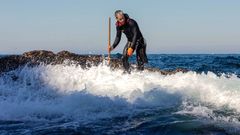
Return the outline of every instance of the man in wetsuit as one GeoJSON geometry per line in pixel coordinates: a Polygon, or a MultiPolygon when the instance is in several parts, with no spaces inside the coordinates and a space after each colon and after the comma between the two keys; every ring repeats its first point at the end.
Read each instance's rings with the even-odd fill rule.
{"type": "Polygon", "coordinates": [[[144,63],[148,63],[148,61],[146,53],[146,44],[141,32],[136,21],[130,18],[129,17],[127,14],[123,13],[123,11],[119,10],[118,9],[115,13],[116,21],[117,19],[116,26],[116,31],[117,31],[115,40],[112,46],[108,48],[108,51],[112,51],[119,43],[121,39],[122,31],[126,36],[128,41],[124,48],[123,53],[122,60],[125,71],[130,72],[130,65],[128,61],[128,59],[133,53],[135,49],[136,51],[137,69],[140,70],[144,70],[144,63]]]}

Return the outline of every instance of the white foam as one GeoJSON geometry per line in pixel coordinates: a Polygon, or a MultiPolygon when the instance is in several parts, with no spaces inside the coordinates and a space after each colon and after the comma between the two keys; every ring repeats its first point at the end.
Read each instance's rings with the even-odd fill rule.
{"type": "MultiPolygon", "coordinates": [[[[164,76],[159,73],[146,71],[140,72],[133,72],[130,74],[122,74],[122,70],[111,71],[108,66],[103,65],[92,67],[86,70],[74,65],[69,66],[63,65],[48,65],[31,68],[26,67],[19,71],[15,71],[11,72],[7,75],[0,77],[0,119],[52,119],[56,118],[83,119],[91,119],[111,117],[116,116],[130,114],[136,111],[140,108],[153,107],[167,108],[181,105],[185,101],[207,104],[216,108],[225,108],[232,109],[240,114],[240,79],[235,76],[227,78],[223,76],[219,77],[210,72],[207,74],[198,74],[194,72],[180,73],[164,76]],[[17,81],[12,81],[9,74],[14,74],[19,77],[17,81]]],[[[199,109],[198,106],[193,106],[195,110],[192,114],[204,116],[203,117],[211,115],[212,111],[207,105],[199,109]]]]}

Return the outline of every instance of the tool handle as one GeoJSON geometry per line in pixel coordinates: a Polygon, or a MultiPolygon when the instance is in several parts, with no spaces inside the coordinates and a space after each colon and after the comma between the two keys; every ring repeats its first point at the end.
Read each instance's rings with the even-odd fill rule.
{"type": "MultiPolygon", "coordinates": [[[[108,26],[108,48],[112,47],[111,46],[111,17],[109,17],[108,26]]],[[[110,64],[111,57],[110,56],[110,51],[108,51],[108,64],[110,64]]]]}

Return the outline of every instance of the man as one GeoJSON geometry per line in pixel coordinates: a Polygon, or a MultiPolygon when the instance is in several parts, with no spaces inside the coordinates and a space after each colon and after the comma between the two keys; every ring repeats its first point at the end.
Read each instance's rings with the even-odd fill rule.
{"type": "Polygon", "coordinates": [[[144,63],[148,63],[148,61],[146,53],[146,44],[138,26],[137,22],[129,17],[127,14],[123,13],[123,11],[119,10],[118,9],[115,13],[116,21],[117,19],[116,26],[116,31],[117,31],[115,40],[112,46],[108,48],[108,51],[112,51],[119,43],[121,39],[122,31],[126,36],[128,41],[124,48],[123,53],[122,60],[124,69],[129,73],[130,73],[130,66],[128,60],[128,59],[133,53],[135,49],[136,51],[137,69],[140,70],[144,70],[144,63]]]}

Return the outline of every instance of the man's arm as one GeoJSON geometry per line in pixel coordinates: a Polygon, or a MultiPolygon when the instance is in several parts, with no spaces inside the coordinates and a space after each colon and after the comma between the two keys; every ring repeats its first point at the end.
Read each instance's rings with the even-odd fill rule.
{"type": "Polygon", "coordinates": [[[116,31],[116,35],[115,40],[112,46],[112,49],[114,49],[119,43],[120,42],[122,33],[118,26],[116,28],[117,33],[116,31]]]}

